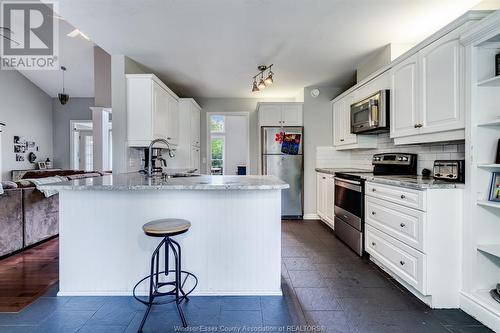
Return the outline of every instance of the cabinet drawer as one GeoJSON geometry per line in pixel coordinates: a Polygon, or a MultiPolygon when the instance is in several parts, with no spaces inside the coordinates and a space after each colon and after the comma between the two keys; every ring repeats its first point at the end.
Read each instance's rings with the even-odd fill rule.
{"type": "Polygon", "coordinates": [[[425,295],[426,293],[425,280],[426,258],[424,254],[412,248],[384,233],[366,224],[365,247],[367,252],[385,266],[391,271],[420,292],[425,295]]]}
{"type": "Polygon", "coordinates": [[[366,223],[390,235],[408,245],[420,251],[424,252],[423,238],[425,223],[425,213],[421,211],[409,208],[383,200],[378,199],[371,197],[366,197],[365,209],[366,223]]]}
{"type": "Polygon", "coordinates": [[[373,197],[390,201],[404,206],[421,210],[425,212],[425,203],[426,195],[425,191],[421,191],[408,189],[395,186],[385,185],[367,182],[366,185],[366,194],[373,197]]]}

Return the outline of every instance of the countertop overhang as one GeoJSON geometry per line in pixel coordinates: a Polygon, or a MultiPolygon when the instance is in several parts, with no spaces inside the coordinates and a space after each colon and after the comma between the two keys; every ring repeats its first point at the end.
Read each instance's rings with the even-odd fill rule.
{"type": "Polygon", "coordinates": [[[146,190],[280,190],[289,188],[289,184],[285,183],[275,176],[222,176],[202,175],[189,177],[169,178],[163,178],[160,176],[156,176],[149,178],[142,174],[138,173],[127,173],[121,174],[106,175],[101,177],[88,178],[43,185],[39,185],[40,189],[47,190],[98,190],[121,191],[146,190]]]}

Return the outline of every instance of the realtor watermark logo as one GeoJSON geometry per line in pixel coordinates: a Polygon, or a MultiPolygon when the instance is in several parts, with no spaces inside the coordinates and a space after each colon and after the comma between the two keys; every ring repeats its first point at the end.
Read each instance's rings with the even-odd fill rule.
{"type": "Polygon", "coordinates": [[[0,31],[0,68],[4,70],[55,70],[59,69],[58,57],[59,45],[59,32],[58,21],[54,14],[56,8],[56,3],[52,2],[26,1],[2,1],[0,7],[1,12],[0,31]]]}

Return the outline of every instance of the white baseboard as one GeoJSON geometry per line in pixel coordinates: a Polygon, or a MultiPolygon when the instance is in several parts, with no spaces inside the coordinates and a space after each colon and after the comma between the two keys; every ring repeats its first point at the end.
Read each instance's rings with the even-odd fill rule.
{"type": "MultiPolygon", "coordinates": [[[[191,296],[283,296],[282,290],[278,291],[268,291],[256,292],[250,291],[246,292],[220,292],[216,291],[212,292],[199,292],[193,291],[191,296]]],[[[56,296],[70,296],[74,297],[87,296],[132,296],[132,292],[126,291],[95,292],[63,292],[59,291],[56,296]]],[[[146,292],[140,291],[136,292],[137,296],[146,296],[149,294],[146,292]]]]}
{"type": "Polygon", "coordinates": [[[304,214],[303,217],[304,220],[320,220],[320,219],[319,215],[315,214],[316,213],[312,213],[310,214],[304,214]]]}
{"type": "Polygon", "coordinates": [[[462,291],[460,294],[460,308],[467,313],[488,327],[496,332],[500,331],[500,317],[498,313],[492,310],[488,304],[474,296],[469,293],[462,291]]]}

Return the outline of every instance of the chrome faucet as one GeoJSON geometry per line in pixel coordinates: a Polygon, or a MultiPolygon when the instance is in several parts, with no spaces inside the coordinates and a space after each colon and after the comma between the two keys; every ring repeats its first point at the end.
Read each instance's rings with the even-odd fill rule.
{"type": "MultiPolygon", "coordinates": [[[[168,153],[171,158],[175,156],[172,149],[171,148],[170,144],[167,140],[163,139],[154,139],[150,144],[148,148],[148,160],[149,158],[147,172],[147,177],[152,177],[153,175],[153,163],[152,152],[153,146],[157,143],[164,143],[167,147],[168,153]]],[[[166,165],[166,161],[164,161],[165,163],[166,165]]]]}

